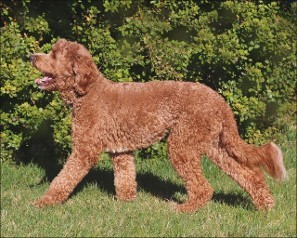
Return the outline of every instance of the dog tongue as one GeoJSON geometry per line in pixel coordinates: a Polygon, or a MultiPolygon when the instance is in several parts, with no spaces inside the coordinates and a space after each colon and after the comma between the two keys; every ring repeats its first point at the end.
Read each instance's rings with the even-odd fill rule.
{"type": "Polygon", "coordinates": [[[36,79],[35,82],[35,83],[39,85],[43,84],[47,84],[48,82],[49,81],[53,79],[47,76],[44,76],[46,77],[36,79]]]}

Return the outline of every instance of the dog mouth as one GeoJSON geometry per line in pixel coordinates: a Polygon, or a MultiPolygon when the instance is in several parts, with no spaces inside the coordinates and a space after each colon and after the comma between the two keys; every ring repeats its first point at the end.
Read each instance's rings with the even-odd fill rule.
{"type": "Polygon", "coordinates": [[[53,76],[51,75],[45,75],[45,76],[41,78],[37,78],[35,81],[36,85],[37,83],[38,88],[42,89],[46,89],[49,86],[55,82],[55,80],[53,76]]]}

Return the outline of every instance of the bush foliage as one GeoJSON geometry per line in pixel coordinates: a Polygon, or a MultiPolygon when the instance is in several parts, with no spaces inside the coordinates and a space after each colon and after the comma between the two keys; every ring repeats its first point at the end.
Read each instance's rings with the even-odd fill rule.
{"type": "MultiPolygon", "coordinates": [[[[85,0],[53,1],[9,0],[1,2],[1,127],[1,155],[3,160],[23,159],[24,155],[36,156],[47,148],[52,152],[69,153],[71,141],[70,134],[70,118],[69,109],[63,105],[57,94],[40,92],[34,84],[34,79],[40,75],[30,64],[27,59],[32,52],[48,52],[52,44],[59,38],[65,38],[82,43],[90,50],[96,63],[105,76],[115,81],[128,81],[173,80],[199,82],[206,84],[219,92],[227,101],[234,111],[242,136],[253,143],[261,143],[281,133],[285,124],[295,112],[296,52],[294,15],[297,9],[297,5],[288,1],[219,1],[203,0],[199,1],[179,0],[128,0],[124,1],[112,0],[97,1],[85,0]]],[[[158,144],[144,152],[154,156],[165,153],[166,146],[158,144]]]]}

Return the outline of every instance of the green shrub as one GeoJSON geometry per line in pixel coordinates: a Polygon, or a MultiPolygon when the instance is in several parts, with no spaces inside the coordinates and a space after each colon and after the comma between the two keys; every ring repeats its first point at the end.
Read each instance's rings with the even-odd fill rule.
{"type": "MultiPolygon", "coordinates": [[[[90,50],[101,71],[110,79],[121,82],[125,81],[174,80],[200,82],[208,85],[219,92],[227,101],[232,108],[238,122],[241,135],[250,142],[258,144],[274,138],[286,128],[283,124],[291,120],[296,110],[293,105],[296,101],[295,95],[296,67],[296,44],[294,39],[296,30],[293,14],[297,7],[295,3],[260,1],[190,1],[186,0],[118,1],[114,0],[96,1],[91,0],[85,1],[76,0],[64,1],[44,1],[38,2],[28,0],[4,1],[0,3],[3,10],[1,28],[1,158],[7,160],[15,158],[14,153],[22,154],[22,148],[32,147],[34,143],[41,143],[38,138],[43,138],[45,148],[46,142],[51,141],[58,152],[69,153],[71,145],[69,111],[56,94],[41,93],[34,85],[34,79],[40,75],[29,63],[27,59],[30,53],[38,51],[47,52],[56,39],[62,37],[82,43],[90,50]],[[45,138],[49,133],[53,133],[53,138],[45,138]]],[[[162,142],[146,150],[143,154],[160,155],[167,149],[162,142]]]]}
{"type": "MultiPolygon", "coordinates": [[[[34,84],[34,79],[40,76],[40,73],[31,66],[28,60],[29,55],[33,52],[42,51],[48,51],[52,44],[44,44],[42,48],[39,48],[39,43],[36,37],[40,40],[50,31],[45,19],[40,16],[35,19],[27,17],[28,21],[24,21],[24,25],[20,25],[15,21],[7,22],[1,29],[1,73],[0,77],[1,81],[1,160],[21,159],[29,161],[32,158],[24,158],[24,150],[20,151],[21,147],[24,149],[29,146],[33,146],[30,142],[35,140],[34,137],[39,138],[45,122],[49,121],[54,129],[56,142],[60,143],[62,149],[69,150],[69,115],[67,121],[67,111],[56,95],[42,93],[34,84]]],[[[22,8],[25,17],[28,12],[25,4],[22,8]]],[[[40,151],[33,152],[40,155],[44,148],[40,148],[40,151]]],[[[8,18],[9,9],[4,9],[6,13],[8,18]]],[[[35,141],[40,145],[43,141],[35,141]]],[[[30,1],[23,1],[24,4],[30,1]]],[[[45,134],[51,131],[46,131],[45,134]]],[[[45,148],[47,143],[44,143],[45,148]]]]}

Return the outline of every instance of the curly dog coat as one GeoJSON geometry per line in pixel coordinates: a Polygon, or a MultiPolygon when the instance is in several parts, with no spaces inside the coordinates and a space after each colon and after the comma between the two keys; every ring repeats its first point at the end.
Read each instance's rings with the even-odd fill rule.
{"type": "Polygon", "coordinates": [[[77,185],[96,163],[99,155],[102,151],[111,153],[114,167],[116,196],[119,200],[135,200],[137,187],[136,178],[136,172],[133,155],[134,150],[146,147],[168,135],[168,154],[170,162],[184,182],[188,197],[185,203],[176,205],[179,211],[194,211],[206,204],[212,197],[213,191],[210,185],[203,175],[201,168],[201,156],[205,155],[249,193],[255,206],[259,209],[266,209],[271,207],[274,202],[266,182],[261,168],[265,169],[270,175],[278,180],[286,179],[286,171],[284,167],[281,150],[273,142],[258,148],[252,145],[246,144],[239,136],[237,126],[232,112],[221,96],[207,86],[197,83],[166,81],[156,81],[145,83],[115,83],[105,78],[98,70],[89,52],[80,44],[62,39],[54,44],[50,53],[46,54],[34,54],[30,56],[31,64],[44,74],[43,78],[35,80],[40,89],[48,91],[59,91],[64,101],[72,107],[72,130],[73,150],[62,170],[53,181],[43,197],[34,204],[40,207],[64,202],[77,185]]]}

